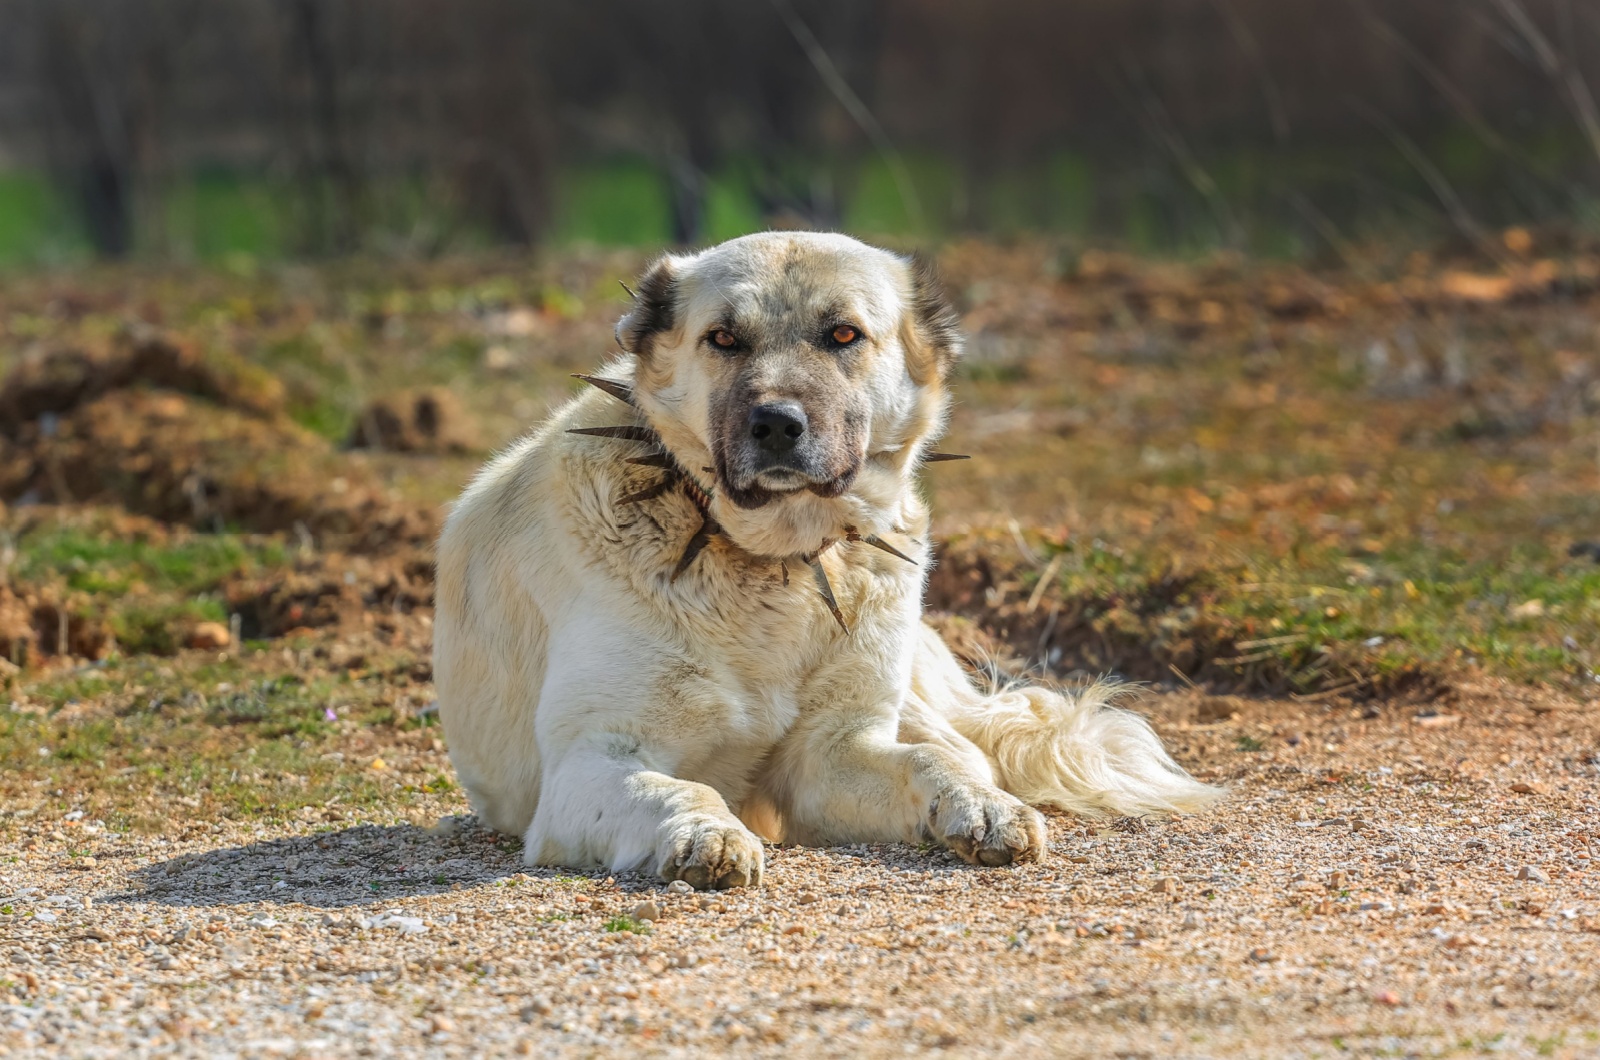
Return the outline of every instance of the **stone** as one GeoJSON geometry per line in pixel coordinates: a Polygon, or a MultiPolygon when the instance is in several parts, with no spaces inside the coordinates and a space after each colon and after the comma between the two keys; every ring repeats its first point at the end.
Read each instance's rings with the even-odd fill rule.
{"type": "Polygon", "coordinates": [[[201,622],[194,626],[189,632],[185,642],[187,646],[194,649],[215,650],[226,647],[231,643],[232,637],[228,627],[218,622],[201,622]]]}

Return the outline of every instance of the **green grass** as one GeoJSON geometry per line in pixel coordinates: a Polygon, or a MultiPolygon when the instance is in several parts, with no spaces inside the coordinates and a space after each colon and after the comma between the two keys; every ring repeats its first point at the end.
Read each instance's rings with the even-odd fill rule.
{"type": "Polygon", "coordinates": [[[602,926],[606,932],[624,932],[638,934],[650,934],[652,930],[650,923],[623,914],[609,919],[602,926]]]}
{"type": "Polygon", "coordinates": [[[87,256],[88,249],[82,233],[71,214],[70,205],[45,177],[21,172],[0,172],[0,266],[46,261],[55,262],[78,259],[87,256]]]}
{"type": "Polygon", "coordinates": [[[16,555],[11,575],[20,583],[53,587],[65,592],[67,610],[76,615],[105,621],[123,653],[169,655],[181,648],[189,631],[199,622],[228,623],[229,615],[220,591],[227,581],[285,565],[288,553],[279,540],[228,535],[143,536],[120,529],[114,521],[92,518],[70,522],[48,521],[18,534],[13,543],[16,555]]]}
{"type": "Polygon", "coordinates": [[[135,536],[122,536],[113,525],[47,523],[18,535],[14,543],[18,559],[13,571],[21,581],[44,581],[58,575],[70,590],[91,593],[123,594],[133,591],[168,592],[184,594],[213,590],[230,576],[253,573],[286,562],[287,554],[281,542],[268,539],[254,540],[232,535],[188,535],[169,541],[155,541],[135,536]]]}
{"type": "Polygon", "coordinates": [[[330,355],[326,330],[313,331],[309,329],[270,339],[258,352],[259,363],[282,379],[287,395],[289,416],[302,426],[331,440],[338,441],[347,436],[354,421],[359,403],[349,361],[330,355]]]}
{"type": "MultiPolygon", "coordinates": [[[[931,240],[969,231],[1004,238],[1036,233],[1117,242],[1140,252],[1185,256],[1224,246],[1274,258],[1329,250],[1294,202],[1317,202],[1350,242],[1405,233],[1430,239],[1452,234],[1452,225],[1417,169],[1376,132],[1363,142],[1286,147],[1196,144],[1196,161],[1211,192],[1203,195],[1166,154],[1114,145],[1060,149],[971,174],[955,159],[909,150],[892,162],[875,152],[769,161],[736,154],[707,174],[701,242],[714,242],[767,227],[752,186],[775,179],[803,196],[823,187],[849,230],[895,240],[931,240]],[[901,174],[909,178],[918,208],[903,193],[901,174]]],[[[165,181],[163,197],[136,226],[137,254],[220,265],[243,274],[299,254],[341,249],[315,244],[318,216],[343,218],[352,211],[330,183],[308,186],[260,172],[203,167],[165,181]]],[[[551,245],[660,246],[672,240],[671,188],[662,166],[643,156],[620,155],[572,163],[555,177],[551,245]]],[[[393,174],[369,180],[351,222],[360,248],[480,249],[494,240],[445,178],[393,174]]],[[[1499,155],[1468,127],[1445,125],[1418,144],[1482,223],[1491,226],[1525,220],[1528,212],[1593,218],[1594,198],[1580,187],[1527,201],[1527,164],[1499,155]]],[[[0,172],[0,267],[82,260],[92,255],[69,196],[42,174],[0,172]]],[[[1526,130],[1521,147],[1549,174],[1578,171],[1588,147],[1570,128],[1526,130]]]]}
{"type": "Polygon", "coordinates": [[[640,162],[621,161],[573,170],[562,182],[562,222],[556,234],[557,243],[586,242],[614,246],[669,243],[672,237],[669,188],[656,170],[640,162]]]}
{"type": "Polygon", "coordinates": [[[271,672],[270,658],[254,657],[216,662],[190,658],[183,666],[146,658],[113,662],[91,673],[49,677],[21,685],[22,702],[37,709],[0,713],[0,772],[46,778],[52,787],[81,792],[91,814],[102,817],[116,830],[164,831],[171,823],[160,808],[163,799],[186,796],[201,799],[205,814],[236,819],[286,820],[305,807],[400,807],[425,793],[402,783],[391,773],[327,755],[340,744],[345,731],[324,719],[325,708],[335,703],[344,726],[381,726],[385,680],[356,681],[344,676],[306,680],[271,672]],[[92,700],[100,706],[89,718],[56,716],[63,706],[92,700]],[[164,793],[153,801],[134,797],[139,791],[164,793]]]}
{"type": "Polygon", "coordinates": [[[1285,556],[1237,555],[1208,561],[1154,550],[1067,549],[1058,568],[1057,588],[1066,608],[1108,653],[1099,661],[1118,668],[1118,652],[1148,660],[1138,677],[1161,680],[1169,664],[1194,677],[1306,693],[1359,681],[1375,685],[1421,667],[1479,666],[1519,680],[1588,685],[1600,663],[1600,564],[1567,558],[1562,551],[1537,542],[1472,556],[1413,543],[1396,545],[1376,555],[1355,555],[1345,548],[1309,544],[1285,556]]]}

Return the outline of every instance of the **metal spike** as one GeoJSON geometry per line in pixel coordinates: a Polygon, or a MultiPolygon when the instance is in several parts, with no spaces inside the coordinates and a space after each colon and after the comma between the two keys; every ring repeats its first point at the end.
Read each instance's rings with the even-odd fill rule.
{"type": "Polygon", "coordinates": [[[842,631],[849,635],[849,629],[839,608],[819,555],[814,556],[808,561],[818,590],[842,631]]]}
{"type": "Polygon", "coordinates": [[[599,389],[631,406],[635,406],[633,391],[631,386],[622,382],[585,374],[574,373],[571,377],[585,382],[599,389]]]}
{"type": "Polygon", "coordinates": [[[619,279],[619,284],[632,300],[637,301],[638,299],[638,295],[626,282],[619,279]]]}
{"type": "Polygon", "coordinates": [[[654,453],[627,459],[626,463],[647,467],[676,471],[676,465],[670,456],[665,453],[654,453]]]}
{"type": "Polygon", "coordinates": [[[720,525],[708,516],[704,516],[701,526],[689,540],[668,581],[675,582],[678,578],[694,561],[714,536],[721,532],[720,525]]]}
{"type": "Polygon", "coordinates": [[[785,561],[780,560],[780,568],[783,587],[788,587],[789,583],[789,570],[785,561]]]}
{"type": "Polygon", "coordinates": [[[670,473],[657,482],[626,495],[618,500],[618,505],[624,505],[642,502],[654,499],[666,492],[678,482],[678,476],[674,473],[670,473]]]}
{"type": "Polygon", "coordinates": [[[916,561],[889,544],[876,534],[860,536],[855,539],[884,551],[914,565],[916,561]]]}
{"type": "Polygon", "coordinates": [[[972,459],[969,454],[956,454],[937,452],[933,452],[924,455],[921,460],[925,463],[932,463],[972,459]]]}
{"type": "Polygon", "coordinates": [[[567,433],[641,442],[658,443],[659,438],[655,431],[648,427],[633,425],[620,425],[604,427],[569,429],[567,433]]]}

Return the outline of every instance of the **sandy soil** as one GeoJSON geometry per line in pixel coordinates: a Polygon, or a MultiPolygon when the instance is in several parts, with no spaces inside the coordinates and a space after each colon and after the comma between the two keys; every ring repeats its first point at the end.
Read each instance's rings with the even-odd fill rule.
{"type": "MultiPolygon", "coordinates": [[[[1128,1056],[1593,1055],[1600,1051],[1600,823],[1600,726],[1593,708],[1502,686],[1480,686],[1448,706],[1356,705],[1159,696],[1143,704],[1188,765],[1235,788],[1222,810],[1198,819],[1098,822],[1051,818],[1052,857],[1043,865],[981,871],[908,846],[770,850],[765,888],[706,895],[676,892],[646,878],[523,870],[515,844],[475,827],[455,796],[436,799],[442,823],[432,828],[327,808],[293,829],[188,821],[177,804],[169,837],[113,836],[46,789],[0,811],[0,1055],[151,1056],[592,1055],[618,1048],[655,1056],[705,1052],[852,1056],[912,1053],[1128,1056]]],[[[426,746],[386,753],[444,757],[426,746]]]]}

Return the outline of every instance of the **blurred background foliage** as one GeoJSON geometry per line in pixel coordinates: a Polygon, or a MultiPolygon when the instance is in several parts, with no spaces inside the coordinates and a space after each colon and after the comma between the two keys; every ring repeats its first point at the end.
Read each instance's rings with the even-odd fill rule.
{"type": "Polygon", "coordinates": [[[126,256],[221,262],[362,252],[422,256],[501,245],[705,243],[771,225],[827,226],[907,241],[1041,233],[1180,255],[1223,247],[1267,255],[1337,254],[1342,243],[1406,232],[1486,246],[1486,233],[1510,224],[1590,225],[1599,206],[1600,120],[1587,75],[1600,67],[1600,4],[1582,0],[930,0],[303,0],[0,0],[0,264],[24,265],[126,256]]]}

